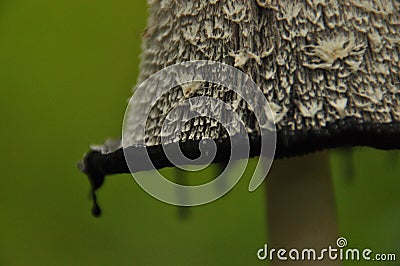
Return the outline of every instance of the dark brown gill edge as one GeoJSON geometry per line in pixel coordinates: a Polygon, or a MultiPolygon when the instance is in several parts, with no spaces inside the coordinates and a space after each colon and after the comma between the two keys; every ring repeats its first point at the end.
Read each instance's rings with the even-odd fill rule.
{"type": "MultiPolygon", "coordinates": [[[[393,123],[381,124],[369,122],[359,123],[359,120],[348,118],[335,123],[329,124],[320,129],[315,129],[294,131],[284,129],[277,132],[275,159],[279,159],[301,155],[325,149],[347,146],[367,146],[385,150],[400,149],[400,122],[393,123]]],[[[105,176],[131,172],[126,162],[123,149],[120,148],[110,153],[102,153],[96,150],[89,151],[78,165],[79,169],[86,174],[91,185],[91,194],[94,206],[92,210],[93,215],[97,217],[102,213],[97,203],[95,192],[102,186],[105,176]]],[[[168,159],[165,154],[162,145],[147,146],[139,145],[135,145],[130,147],[126,148],[125,152],[129,152],[132,158],[136,158],[134,154],[142,154],[143,150],[146,150],[153,164],[149,165],[145,163],[141,164],[140,156],[137,156],[138,160],[137,167],[134,168],[136,172],[175,166],[168,159]]],[[[230,158],[230,145],[247,145],[242,141],[234,136],[230,138],[218,139],[214,140],[216,144],[217,151],[212,163],[226,163],[230,158]]],[[[182,153],[187,157],[191,159],[197,159],[200,155],[199,145],[202,140],[191,140],[179,143],[182,153]]],[[[250,150],[249,157],[255,157],[260,155],[260,146],[261,140],[259,135],[249,134],[250,150]]],[[[168,150],[168,144],[164,146],[168,150]]],[[[231,158],[234,159],[244,159],[242,158],[231,158]]]]}

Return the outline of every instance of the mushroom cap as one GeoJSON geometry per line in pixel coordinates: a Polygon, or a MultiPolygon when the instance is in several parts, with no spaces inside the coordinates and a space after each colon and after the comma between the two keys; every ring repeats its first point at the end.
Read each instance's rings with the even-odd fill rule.
{"type": "MultiPolygon", "coordinates": [[[[227,1],[151,1],[148,26],[144,34],[144,44],[138,84],[165,67],[181,62],[197,60],[211,60],[231,65],[244,72],[257,84],[269,103],[273,114],[277,132],[277,144],[276,157],[293,156],[331,147],[363,145],[383,149],[400,149],[400,77],[400,3],[394,0],[368,1],[273,1],[249,0],[227,1]]],[[[229,104],[243,118],[248,134],[256,139],[260,134],[260,128],[254,121],[252,107],[228,88],[206,82],[199,82],[175,87],[161,97],[152,108],[146,125],[145,146],[156,146],[161,144],[161,128],[169,112],[188,98],[206,96],[220,99],[229,104]]],[[[192,120],[171,142],[197,141],[203,138],[223,139],[228,137],[225,128],[208,117],[199,117],[192,120]]],[[[127,133],[132,144],[143,143],[133,126],[127,133]]],[[[136,106],[137,110],[150,103],[154,96],[155,88],[136,106]]],[[[135,118],[135,109],[129,115],[135,118]]]]}

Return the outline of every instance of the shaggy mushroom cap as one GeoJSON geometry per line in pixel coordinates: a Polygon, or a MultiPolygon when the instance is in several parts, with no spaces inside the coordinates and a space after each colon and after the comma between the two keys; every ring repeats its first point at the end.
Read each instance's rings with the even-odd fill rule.
{"type": "MultiPolygon", "coordinates": [[[[349,1],[262,1],[258,0],[226,1],[170,1],[150,1],[150,16],[145,34],[139,83],[157,71],[176,63],[193,60],[208,60],[222,62],[236,67],[252,78],[262,91],[271,106],[278,134],[277,157],[291,156],[326,148],[347,145],[364,145],[385,149],[400,148],[400,77],[400,2],[392,0],[366,1],[355,0],[349,1]]],[[[161,127],[168,112],[188,97],[207,96],[223,99],[248,122],[251,112],[245,101],[225,88],[204,82],[175,88],[161,98],[152,109],[146,129],[145,144],[149,146],[161,144],[161,127]]],[[[219,139],[227,137],[222,126],[214,123],[209,117],[194,119],[181,134],[180,138],[171,141],[199,140],[203,138],[219,139]]],[[[259,128],[253,123],[245,123],[248,134],[259,135],[259,128]]],[[[141,139],[136,139],[135,128],[131,128],[131,144],[141,143],[141,139]]],[[[141,104],[151,104],[144,100],[141,104]]],[[[149,92],[149,100],[153,95],[149,92]]]]}
{"type": "MultiPolygon", "coordinates": [[[[382,149],[400,149],[400,3],[395,0],[360,0],[342,1],[336,0],[300,1],[284,0],[189,1],[183,0],[149,1],[150,15],[145,33],[138,84],[165,67],[185,61],[206,60],[221,62],[237,68],[250,77],[259,87],[270,105],[276,126],[277,134],[276,158],[294,156],[322,149],[343,146],[369,146],[382,149]]],[[[250,138],[251,156],[257,156],[260,130],[247,103],[228,88],[206,82],[199,82],[175,87],[161,97],[152,108],[147,122],[145,139],[139,139],[135,125],[135,111],[149,104],[156,90],[152,91],[133,109],[127,131],[128,141],[134,148],[137,143],[144,144],[159,162],[159,167],[170,166],[159,148],[161,141],[161,128],[169,111],[188,98],[207,96],[221,99],[232,107],[243,119],[250,138]]],[[[118,145],[98,147],[89,153],[81,165],[82,170],[92,176],[102,176],[113,173],[128,172],[121,149],[118,145]]],[[[207,117],[199,117],[191,120],[181,133],[168,141],[182,143],[181,147],[189,154],[194,153],[192,148],[203,138],[225,141],[229,136],[222,125],[207,117]]],[[[229,146],[220,144],[219,150],[229,146]]]]}

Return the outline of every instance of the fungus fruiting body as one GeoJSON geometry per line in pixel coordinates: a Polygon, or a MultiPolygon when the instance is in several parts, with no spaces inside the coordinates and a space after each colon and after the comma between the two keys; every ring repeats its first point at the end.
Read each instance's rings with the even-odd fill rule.
{"type": "MultiPolygon", "coordinates": [[[[291,157],[329,148],[345,146],[369,146],[381,149],[400,149],[400,26],[400,3],[394,0],[344,1],[335,0],[327,1],[255,0],[211,1],[164,0],[160,1],[149,1],[150,10],[147,28],[143,36],[143,50],[138,85],[163,68],[186,61],[205,60],[220,62],[237,68],[251,78],[259,87],[270,106],[275,122],[277,138],[275,159],[291,157]]],[[[130,149],[146,149],[157,168],[172,166],[161,149],[161,129],[169,111],[188,99],[204,96],[222,100],[241,116],[250,141],[250,156],[258,156],[260,128],[253,118],[251,106],[228,88],[206,82],[196,82],[175,87],[160,97],[152,106],[146,125],[145,136],[136,133],[144,128],[135,127],[135,112],[150,104],[157,91],[157,86],[149,91],[137,106],[131,110],[132,122],[126,132],[131,144],[130,149]]],[[[198,153],[197,145],[201,139],[208,138],[216,141],[217,155],[212,162],[226,163],[229,137],[223,126],[208,117],[201,116],[191,120],[171,142],[179,143],[183,153],[190,157],[198,153]]],[[[109,148],[94,149],[85,156],[80,168],[89,175],[94,191],[100,186],[105,175],[129,172],[120,144],[109,148]]]]}
{"type": "MultiPolygon", "coordinates": [[[[278,138],[276,158],[292,156],[332,147],[361,145],[385,149],[396,149],[400,147],[399,74],[399,38],[400,4],[396,1],[297,1],[253,1],[249,0],[235,1],[164,1],[150,1],[150,15],[143,41],[143,51],[138,84],[165,67],[181,62],[197,60],[211,60],[235,66],[255,81],[268,101],[274,114],[278,138]]],[[[161,127],[169,111],[187,98],[206,96],[224,100],[242,117],[249,135],[256,139],[260,129],[253,123],[249,123],[251,108],[245,101],[225,88],[205,82],[196,82],[191,84],[184,84],[171,90],[160,98],[152,108],[143,141],[136,133],[138,129],[133,126],[128,130],[132,144],[143,144],[150,148],[161,144],[161,127]]],[[[174,141],[196,141],[203,138],[220,139],[227,137],[223,127],[206,117],[200,117],[193,120],[174,141]]],[[[157,88],[153,88],[132,112],[149,104],[157,88]]],[[[107,149],[99,148],[100,154],[108,154],[121,147],[108,145],[107,149]]]]}

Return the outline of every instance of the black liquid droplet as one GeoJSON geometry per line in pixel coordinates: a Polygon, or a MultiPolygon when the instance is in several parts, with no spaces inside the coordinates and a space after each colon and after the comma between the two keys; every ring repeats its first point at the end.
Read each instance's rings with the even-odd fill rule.
{"type": "Polygon", "coordinates": [[[91,211],[93,216],[96,217],[96,218],[101,216],[101,210],[98,204],[96,203],[94,203],[91,211]]]}
{"type": "Polygon", "coordinates": [[[190,211],[189,207],[185,206],[178,206],[178,217],[183,220],[185,220],[189,219],[191,214],[190,211]]]}
{"type": "Polygon", "coordinates": [[[89,181],[91,186],[91,190],[90,195],[93,202],[93,206],[91,212],[94,217],[99,217],[101,214],[101,210],[97,202],[95,191],[100,188],[103,184],[105,179],[105,175],[102,169],[98,164],[97,159],[101,155],[99,151],[93,150],[86,154],[82,162],[78,162],[78,169],[87,175],[89,181]]]}
{"type": "Polygon", "coordinates": [[[92,191],[92,196],[93,204],[92,209],[91,211],[93,216],[97,218],[98,217],[100,217],[101,213],[101,209],[98,204],[97,202],[97,198],[95,193],[96,192],[92,191]]]}

